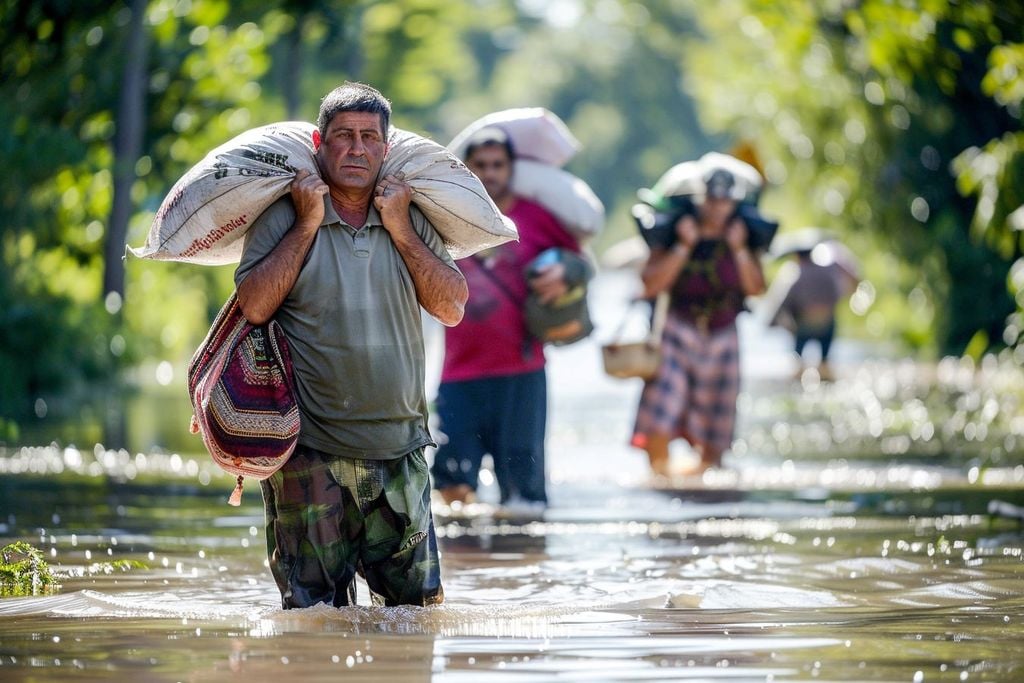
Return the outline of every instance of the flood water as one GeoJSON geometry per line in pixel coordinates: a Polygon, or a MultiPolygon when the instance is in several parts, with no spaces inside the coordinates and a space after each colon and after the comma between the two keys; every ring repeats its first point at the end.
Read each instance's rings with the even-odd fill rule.
{"type": "MultiPolygon", "coordinates": [[[[0,450],[0,545],[22,538],[41,548],[64,577],[56,595],[0,599],[0,680],[280,681],[285,680],[421,681],[1017,681],[1024,680],[1024,530],[1013,514],[989,516],[990,501],[1024,505],[1023,427],[1019,366],[973,367],[953,360],[926,369],[896,361],[868,361],[853,343],[837,347],[840,378],[835,384],[790,383],[783,338],[746,328],[740,442],[727,470],[699,480],[648,481],[642,454],[625,446],[639,385],[602,377],[594,341],[550,353],[551,423],[549,442],[550,508],[532,517],[494,508],[494,485],[485,480],[481,504],[464,510],[435,508],[447,602],[435,608],[317,608],[283,611],[266,563],[258,488],[249,484],[240,509],[225,504],[233,483],[198,452],[116,450],[67,443],[0,450]],[[123,559],[143,564],[124,571],[112,563],[123,559]]],[[[599,334],[616,322],[596,314],[599,334]]]]}

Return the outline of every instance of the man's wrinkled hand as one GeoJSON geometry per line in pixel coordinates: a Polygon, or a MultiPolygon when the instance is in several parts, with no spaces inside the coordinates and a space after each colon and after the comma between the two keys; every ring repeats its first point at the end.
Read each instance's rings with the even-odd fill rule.
{"type": "Polygon", "coordinates": [[[394,175],[388,175],[377,184],[374,195],[374,204],[380,214],[386,228],[395,221],[407,220],[412,197],[412,188],[406,183],[394,175]]]}
{"type": "Polygon", "coordinates": [[[329,193],[329,188],[319,175],[311,173],[305,170],[299,170],[290,187],[291,196],[296,210],[296,225],[300,225],[310,229],[317,229],[323,221],[325,213],[324,202],[324,196],[329,193]]]}

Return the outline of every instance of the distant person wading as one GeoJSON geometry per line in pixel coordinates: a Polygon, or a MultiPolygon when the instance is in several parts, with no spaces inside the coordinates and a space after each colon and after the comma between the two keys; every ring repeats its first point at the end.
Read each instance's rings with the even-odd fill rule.
{"type": "Polygon", "coordinates": [[[492,455],[502,503],[542,508],[547,502],[544,446],[547,411],[547,389],[543,343],[528,332],[524,309],[531,291],[543,302],[553,301],[587,278],[585,269],[574,269],[560,262],[544,266],[533,278],[523,275],[527,264],[542,252],[553,247],[579,252],[578,242],[543,206],[513,194],[511,185],[515,152],[507,135],[497,127],[480,129],[470,140],[465,152],[466,165],[479,177],[499,208],[517,224],[520,242],[504,244],[462,261],[471,295],[462,324],[446,329],[444,362],[437,400],[441,443],[431,473],[445,503],[474,501],[483,455],[492,455]]]}
{"type": "Polygon", "coordinates": [[[757,254],[749,247],[748,226],[736,213],[738,202],[735,177],[728,171],[717,168],[704,177],[706,188],[696,203],[696,216],[687,213],[675,221],[672,245],[653,247],[642,272],[645,299],[669,292],[670,306],[661,342],[662,360],[656,376],[645,384],[638,409],[632,443],[647,452],[653,474],[669,476],[669,444],[675,437],[685,437],[700,457],[696,472],[720,466],[723,454],[733,441],[739,383],[739,345],[735,320],[744,307],[744,298],[764,292],[765,282],[757,254]]]}

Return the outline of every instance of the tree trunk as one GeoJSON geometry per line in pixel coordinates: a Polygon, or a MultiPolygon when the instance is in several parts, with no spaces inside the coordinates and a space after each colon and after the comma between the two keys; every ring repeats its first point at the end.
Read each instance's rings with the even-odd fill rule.
{"type": "Polygon", "coordinates": [[[131,19],[129,23],[121,93],[118,107],[114,145],[113,198],[104,253],[105,259],[103,285],[104,295],[114,292],[123,297],[125,276],[123,260],[129,222],[133,209],[131,197],[132,186],[136,178],[135,169],[142,148],[145,114],[145,85],[148,51],[148,38],[144,22],[147,0],[131,0],[131,19]]]}

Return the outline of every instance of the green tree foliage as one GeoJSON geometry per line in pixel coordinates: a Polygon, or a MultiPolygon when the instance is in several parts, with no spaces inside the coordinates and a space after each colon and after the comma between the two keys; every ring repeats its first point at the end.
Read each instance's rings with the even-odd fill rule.
{"type": "MultiPolygon", "coordinates": [[[[1021,253],[996,226],[1021,199],[1005,196],[1000,208],[978,214],[973,240],[970,227],[977,202],[958,192],[956,173],[961,172],[960,189],[970,191],[984,181],[963,176],[962,170],[982,154],[1008,155],[1021,128],[1019,100],[1019,45],[1024,27],[1024,9],[1017,3],[923,0],[909,3],[790,0],[768,3],[753,0],[727,0],[712,11],[694,11],[706,39],[687,50],[687,69],[709,125],[717,129],[738,131],[756,141],[766,158],[769,178],[780,185],[776,205],[791,222],[841,228],[864,253],[883,250],[896,254],[911,268],[892,268],[892,260],[871,259],[869,274],[889,300],[911,295],[909,315],[888,318],[889,329],[913,344],[924,345],[935,334],[941,352],[962,352],[972,340],[981,348],[1001,339],[1007,315],[1014,308],[1005,286],[1012,257],[1021,253]],[[998,139],[1001,151],[985,146],[998,139]]],[[[1003,170],[995,185],[1009,189],[1014,173],[1003,170]]]]}
{"type": "Polygon", "coordinates": [[[516,20],[511,0],[482,0],[454,2],[447,0],[349,0],[345,1],[291,0],[282,2],[268,11],[266,20],[281,27],[283,38],[270,48],[273,64],[266,91],[288,102],[287,110],[293,118],[314,119],[322,96],[345,80],[358,80],[373,84],[392,101],[397,125],[423,132],[437,132],[439,119],[444,116],[444,104],[465,91],[480,87],[480,36],[489,34],[492,28],[516,20]]]}
{"type": "MultiPolygon", "coordinates": [[[[1018,310],[1010,316],[1003,334],[1003,342],[1016,346],[1019,352],[1024,352],[1024,258],[1020,257],[1024,249],[1024,132],[1016,130],[991,139],[981,147],[973,146],[964,151],[955,161],[959,188],[964,194],[978,198],[973,223],[974,232],[1006,258],[1018,257],[1010,271],[1008,285],[1018,310]]],[[[988,71],[982,81],[983,91],[1018,119],[1024,103],[1024,44],[1017,42],[994,47],[989,56],[988,71]]]]}
{"type": "MultiPolygon", "coordinates": [[[[0,147],[5,168],[11,169],[0,192],[0,245],[4,267],[0,271],[0,297],[11,304],[0,311],[0,413],[20,416],[44,393],[109,376],[125,364],[173,344],[174,332],[167,330],[166,310],[201,319],[207,308],[158,276],[142,278],[126,299],[125,328],[120,323],[121,298],[102,296],[103,249],[113,192],[113,149],[121,69],[115,68],[127,42],[130,13],[123,3],[5,0],[0,35],[6,47],[0,60],[0,117],[12,123],[0,133],[0,147]],[[167,306],[161,321],[152,304],[156,299],[167,306]]],[[[150,2],[144,28],[151,33],[143,154],[129,161],[136,177],[130,191],[136,208],[134,238],[143,233],[160,198],[185,164],[196,160],[206,148],[249,125],[253,117],[248,107],[261,105],[258,78],[267,70],[266,33],[254,23],[222,24],[229,11],[227,1],[197,0],[190,2],[150,2]]],[[[210,273],[195,275],[206,282],[210,273]]]]}
{"type": "Polygon", "coordinates": [[[105,65],[116,63],[121,41],[118,30],[123,18],[120,7],[98,2],[3,2],[0,38],[6,47],[0,59],[0,118],[9,123],[0,134],[0,154],[7,172],[0,194],[0,296],[6,302],[0,314],[0,411],[6,415],[23,413],[46,389],[108,376],[125,356],[126,344],[99,295],[104,225],[110,210],[110,151],[107,143],[112,131],[111,108],[119,77],[105,65]]]}

